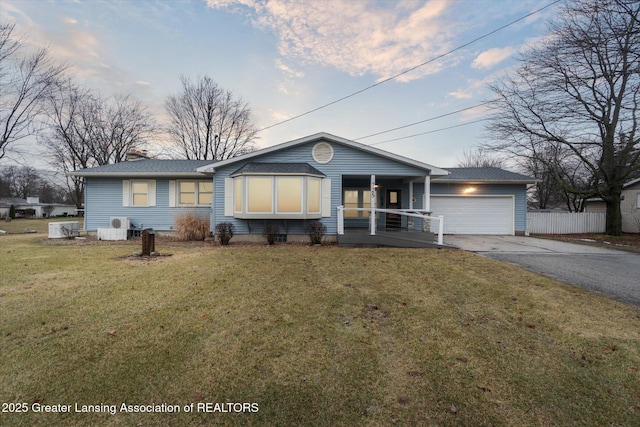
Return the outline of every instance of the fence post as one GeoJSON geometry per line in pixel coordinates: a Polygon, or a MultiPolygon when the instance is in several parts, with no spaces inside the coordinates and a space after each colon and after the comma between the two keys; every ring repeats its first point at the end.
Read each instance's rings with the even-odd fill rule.
{"type": "Polygon", "coordinates": [[[339,205],[337,208],[337,231],[339,235],[343,235],[344,233],[344,209],[343,205],[339,205]]]}
{"type": "Polygon", "coordinates": [[[438,238],[438,245],[443,245],[443,229],[444,231],[443,222],[443,216],[441,215],[437,217],[439,218],[438,238]]]}

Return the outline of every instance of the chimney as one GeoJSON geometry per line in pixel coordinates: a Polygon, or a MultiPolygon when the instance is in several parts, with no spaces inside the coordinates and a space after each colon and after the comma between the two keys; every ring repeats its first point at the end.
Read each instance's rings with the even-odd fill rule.
{"type": "Polygon", "coordinates": [[[149,159],[149,156],[147,150],[144,150],[133,148],[127,152],[126,157],[126,161],[133,161],[145,159],[149,159]]]}

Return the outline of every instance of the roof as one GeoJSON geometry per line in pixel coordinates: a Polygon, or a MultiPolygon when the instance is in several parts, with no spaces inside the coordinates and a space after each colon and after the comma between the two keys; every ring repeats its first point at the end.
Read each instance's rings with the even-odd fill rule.
{"type": "Polygon", "coordinates": [[[624,184],[623,187],[624,188],[630,187],[631,186],[637,183],[640,183],[640,178],[638,178],[624,184]]]}
{"type": "Polygon", "coordinates": [[[18,206],[50,206],[65,207],[69,206],[76,207],[72,205],[61,203],[47,203],[43,202],[33,203],[28,203],[27,199],[17,198],[0,198],[0,207],[10,207],[11,205],[18,206]]]}
{"type": "Polygon", "coordinates": [[[330,134],[322,132],[255,151],[239,156],[213,163],[210,161],[208,165],[197,168],[199,172],[215,172],[216,168],[229,165],[236,162],[245,161],[254,157],[308,143],[316,141],[325,141],[342,145],[353,148],[415,167],[429,171],[431,176],[439,176],[448,175],[447,170],[440,168],[383,150],[330,134]]]}
{"type": "Polygon", "coordinates": [[[189,177],[194,176],[202,176],[202,172],[197,171],[198,168],[212,163],[212,160],[172,160],[150,159],[142,159],[144,160],[128,161],[85,169],[68,173],[68,175],[90,177],[129,177],[142,176],[146,177],[163,176],[189,177]]]}
{"type": "Polygon", "coordinates": [[[534,183],[539,180],[517,173],[494,167],[474,167],[472,168],[445,168],[452,174],[444,177],[434,177],[433,182],[454,183],[458,182],[471,183],[534,183]]]}
{"type": "Polygon", "coordinates": [[[231,174],[231,176],[243,174],[293,174],[300,175],[298,174],[313,175],[321,177],[327,176],[307,163],[262,163],[252,162],[246,164],[231,174]]]}

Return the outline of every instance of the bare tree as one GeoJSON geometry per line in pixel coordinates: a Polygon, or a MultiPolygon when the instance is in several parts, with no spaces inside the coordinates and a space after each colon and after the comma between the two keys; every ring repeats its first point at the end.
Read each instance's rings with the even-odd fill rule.
{"type": "Polygon", "coordinates": [[[66,67],[55,63],[50,57],[46,48],[42,48],[31,54],[23,54],[25,43],[23,39],[15,37],[14,32],[15,25],[1,23],[0,28],[0,159],[4,158],[10,150],[17,154],[21,150],[15,146],[17,142],[31,135],[35,132],[38,123],[37,118],[42,111],[43,102],[51,89],[64,73],[66,67]]]}
{"type": "Polygon", "coordinates": [[[500,158],[490,154],[486,150],[478,149],[467,151],[463,152],[463,158],[457,163],[457,167],[474,168],[502,168],[504,162],[500,158]]]}
{"type": "MultiPolygon", "coordinates": [[[[48,99],[47,113],[48,117],[48,131],[40,137],[40,141],[50,152],[52,165],[64,173],[85,168],[124,161],[129,150],[144,147],[148,138],[152,137],[157,128],[151,116],[140,102],[132,100],[128,97],[116,97],[111,100],[106,100],[88,90],[79,88],[71,80],[59,83],[48,99]]],[[[72,199],[78,208],[83,205],[84,183],[82,177],[67,176],[67,186],[72,199]]]]}
{"type": "Polygon", "coordinates": [[[81,89],[68,80],[59,84],[49,98],[48,113],[48,132],[41,136],[40,141],[50,153],[51,164],[58,170],[65,174],[68,191],[72,201],[77,208],[81,208],[84,200],[84,180],[80,177],[66,175],[69,172],[90,167],[96,165],[92,152],[92,135],[97,124],[95,123],[92,105],[96,102],[91,93],[81,89]]]}
{"type": "Polygon", "coordinates": [[[145,106],[140,101],[134,100],[129,96],[116,96],[108,101],[96,96],[89,98],[90,102],[86,103],[83,113],[85,115],[84,122],[89,124],[91,143],[91,152],[96,164],[101,165],[125,161],[127,152],[134,148],[143,148],[147,143],[148,139],[156,133],[156,126],[152,117],[145,106]]]}
{"type": "Polygon", "coordinates": [[[185,76],[181,77],[182,89],[180,94],[167,98],[166,107],[170,120],[167,130],[169,136],[177,148],[180,155],[188,159],[221,160],[244,154],[253,150],[253,141],[257,133],[248,105],[240,99],[235,99],[232,93],[221,88],[209,76],[204,76],[193,82],[185,76]]]}
{"type": "Polygon", "coordinates": [[[556,146],[571,154],[571,164],[579,165],[580,174],[593,181],[589,192],[577,187],[567,179],[568,173],[556,173],[564,189],[582,197],[591,195],[601,197],[607,206],[607,233],[613,235],[621,234],[621,218],[620,203],[623,184],[640,169],[640,155],[638,134],[640,74],[640,2],[624,0],[573,0],[568,2],[558,14],[558,21],[551,24],[549,37],[543,42],[530,48],[523,56],[521,65],[515,72],[491,87],[498,99],[495,103],[495,114],[487,127],[494,142],[487,144],[501,151],[545,162],[544,152],[556,146]]]}

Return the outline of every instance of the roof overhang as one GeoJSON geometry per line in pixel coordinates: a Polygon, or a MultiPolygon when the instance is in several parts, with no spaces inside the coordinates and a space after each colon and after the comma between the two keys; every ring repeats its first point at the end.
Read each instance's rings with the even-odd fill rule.
{"type": "Polygon", "coordinates": [[[131,178],[202,178],[209,177],[211,173],[203,172],[176,172],[170,173],[164,172],[96,172],[84,171],[80,171],[68,172],[67,175],[72,176],[84,177],[115,178],[122,178],[126,177],[131,178]]]}

